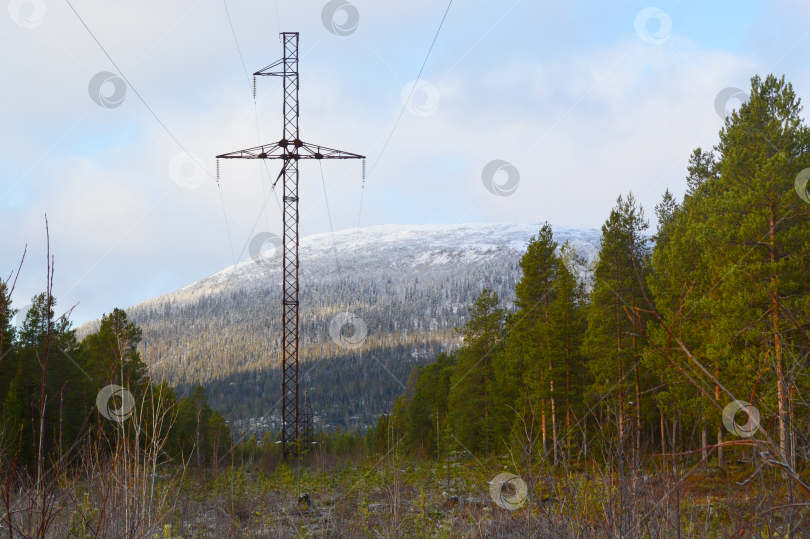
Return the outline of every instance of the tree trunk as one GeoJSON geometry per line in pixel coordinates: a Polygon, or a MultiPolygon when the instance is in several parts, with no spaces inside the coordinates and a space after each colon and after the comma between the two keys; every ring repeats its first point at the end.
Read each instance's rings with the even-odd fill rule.
{"type": "Polygon", "coordinates": [[[620,385],[619,390],[617,417],[618,423],[619,444],[621,448],[623,444],[623,433],[624,425],[623,408],[622,404],[624,396],[621,386],[620,385]]]}
{"type": "Polygon", "coordinates": [[[570,400],[567,399],[566,406],[566,447],[565,456],[566,460],[570,461],[571,437],[571,417],[570,400]]]}
{"type": "Polygon", "coordinates": [[[624,397],[622,389],[623,374],[621,339],[621,314],[620,300],[617,292],[616,295],[616,330],[617,352],[617,379],[619,395],[617,416],[620,454],[623,446],[623,430],[624,426],[623,415],[623,399],[624,397]]]}
{"type": "MultiPolygon", "coordinates": [[[[778,297],[778,285],[776,275],[771,274],[771,307],[773,314],[773,330],[775,358],[777,373],[777,388],[779,420],[780,448],[784,459],[788,459],[788,433],[787,424],[788,420],[787,397],[782,361],[782,353],[778,297]]],[[[775,221],[775,202],[772,201],[770,205],[769,240],[770,260],[773,265],[777,262],[775,240],[776,236],[775,221]]]]}
{"type": "Polygon", "coordinates": [[[549,362],[549,379],[551,413],[552,431],[553,461],[556,466],[558,463],[558,438],[557,433],[556,410],[556,404],[554,394],[553,366],[551,362],[549,362]]]}
{"type": "MultiPolygon", "coordinates": [[[[639,363],[636,336],[637,331],[634,331],[633,338],[634,367],[635,383],[635,392],[636,396],[635,400],[636,412],[636,434],[634,438],[634,456],[636,469],[640,469],[640,459],[642,426],[641,417],[641,403],[640,378],[638,364],[639,363]]],[[[636,302],[635,295],[633,295],[633,306],[634,322],[640,326],[640,318],[636,309],[636,302]]]]}
{"type": "Polygon", "coordinates": [[[666,434],[665,420],[664,417],[663,410],[659,404],[660,420],[661,442],[661,448],[663,464],[663,468],[666,469],[667,465],[667,457],[666,434]]]}
{"type": "Polygon", "coordinates": [[[797,450],[796,420],[795,399],[796,389],[795,385],[792,385],[789,394],[789,404],[790,430],[789,434],[790,440],[790,447],[789,464],[795,471],[796,465],[796,448],[797,450]]]}
{"type": "Polygon", "coordinates": [[[636,431],[634,452],[635,456],[635,466],[640,469],[641,463],[641,437],[642,431],[641,412],[640,401],[641,397],[638,365],[636,363],[635,370],[636,413],[636,431]]]}
{"type": "Polygon", "coordinates": [[[583,418],[583,436],[584,454],[586,462],[586,470],[587,468],[587,460],[588,438],[587,434],[588,432],[587,416],[588,418],[587,412],[586,412],[583,418]]]}
{"type": "MultiPolygon", "coordinates": [[[[490,456],[490,451],[489,426],[488,415],[489,393],[488,389],[488,360],[485,359],[484,364],[484,415],[485,439],[486,455],[490,456]]],[[[485,354],[487,353],[485,348],[485,354]]]]}
{"type": "Polygon", "coordinates": [[[708,457],[708,424],[704,424],[701,431],[701,462],[705,467],[708,457]]]}
{"type": "Polygon", "coordinates": [[[437,405],[436,412],[436,431],[437,437],[436,454],[437,460],[441,460],[440,445],[440,439],[439,420],[439,416],[438,407],[437,405]]]}
{"type": "Polygon", "coordinates": [[[678,448],[677,444],[678,440],[677,437],[678,421],[677,417],[673,420],[672,439],[671,446],[673,450],[673,462],[677,463],[677,458],[678,448]]]}
{"type": "Polygon", "coordinates": [[[717,437],[718,449],[717,447],[718,463],[718,467],[725,468],[724,448],[722,447],[723,439],[723,428],[722,422],[718,428],[717,437]]]}
{"type": "Polygon", "coordinates": [[[201,410],[202,409],[198,410],[197,419],[196,440],[195,447],[197,466],[199,470],[201,464],[200,457],[201,457],[200,453],[201,449],[200,444],[200,418],[201,410]]]}
{"type": "MultiPolygon", "coordinates": [[[[718,426],[717,441],[718,447],[717,449],[718,467],[725,468],[724,449],[721,444],[723,443],[723,430],[724,426],[722,420],[718,426]]],[[[720,385],[716,383],[715,390],[715,398],[719,404],[720,398],[720,385]]],[[[719,367],[715,367],[715,379],[719,381],[719,367]]]]}
{"type": "MultiPolygon", "coordinates": [[[[782,361],[781,338],[779,335],[779,317],[776,311],[774,317],[775,357],[777,373],[777,388],[779,421],[780,449],[784,458],[787,459],[788,453],[788,430],[787,425],[788,421],[787,398],[782,361]]],[[[774,296],[774,305],[777,299],[774,296]]]]}
{"type": "MultiPolygon", "coordinates": [[[[552,432],[552,436],[553,454],[554,464],[557,465],[558,461],[558,441],[557,432],[556,411],[555,400],[553,396],[550,400],[551,408],[552,432]]],[[[552,380],[550,383],[550,387],[552,394],[554,389],[552,380]]]]}
{"type": "Polygon", "coordinates": [[[543,449],[544,455],[548,456],[547,437],[546,412],[546,403],[545,399],[541,399],[542,413],[541,421],[542,425],[542,439],[543,449]]]}
{"type": "Polygon", "coordinates": [[[571,362],[570,337],[566,337],[566,342],[566,419],[566,459],[570,462],[570,453],[572,444],[571,441],[571,411],[570,396],[571,392],[570,387],[571,362]]]}
{"type": "Polygon", "coordinates": [[[37,490],[39,490],[43,472],[43,464],[44,460],[43,451],[44,427],[44,419],[47,396],[43,393],[42,397],[39,421],[39,436],[37,456],[37,490]]]}

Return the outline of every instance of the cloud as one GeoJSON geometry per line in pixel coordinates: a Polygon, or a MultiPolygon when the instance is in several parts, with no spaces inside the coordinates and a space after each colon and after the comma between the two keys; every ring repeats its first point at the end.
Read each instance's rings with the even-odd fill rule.
{"type": "MultiPolygon", "coordinates": [[[[687,156],[695,146],[712,147],[721,124],[712,107],[715,93],[728,86],[746,88],[753,73],[763,74],[783,56],[778,66],[805,96],[807,79],[801,61],[810,45],[791,21],[806,7],[777,3],[774,14],[758,18],[741,5],[730,29],[705,24],[707,14],[694,7],[661,5],[674,22],[671,37],[659,45],[641,41],[632,24],[642,5],[593,8],[584,2],[559,7],[529,2],[453,4],[421,77],[435,87],[440,97],[435,112],[425,117],[405,113],[385,147],[402,108],[401,91],[418,74],[445,7],[425,0],[404,4],[357,2],[360,23],[350,36],[328,33],[320,19],[323,2],[279,3],[279,21],[273,3],[228,4],[248,74],[269,64],[280,55],[276,29],[298,29],[301,37],[301,139],[368,156],[361,224],[547,221],[561,225],[599,227],[617,196],[632,190],[650,210],[666,187],[682,193],[687,156]],[[494,158],[511,162],[520,171],[521,183],[514,197],[494,197],[481,185],[481,169],[494,158]],[[761,52],[754,45],[770,36],[780,36],[761,52]]],[[[222,5],[193,1],[75,6],[130,81],[123,104],[113,110],[97,106],[88,93],[88,83],[99,71],[118,72],[65,4],[48,1],[46,17],[38,28],[23,28],[0,15],[0,46],[13,53],[0,55],[5,84],[0,92],[0,197],[0,227],[15,231],[0,238],[0,272],[8,276],[27,242],[30,250],[16,298],[19,305],[44,288],[44,212],[50,216],[52,251],[57,255],[56,294],[70,303],[81,300],[75,319],[82,321],[180,287],[230,265],[247,241],[280,163],[222,161],[220,183],[209,176],[198,190],[185,190],[172,181],[168,169],[171,159],[182,150],[140,101],[135,89],[187,150],[201,157],[214,175],[215,155],[281,139],[281,88],[276,78],[260,78],[256,108],[222,5]]],[[[357,227],[362,180],[358,161],[335,161],[318,163],[301,163],[301,235],[330,230],[323,191],[326,184],[334,229],[357,227]]],[[[281,212],[273,196],[254,230],[281,234],[281,212]]]]}

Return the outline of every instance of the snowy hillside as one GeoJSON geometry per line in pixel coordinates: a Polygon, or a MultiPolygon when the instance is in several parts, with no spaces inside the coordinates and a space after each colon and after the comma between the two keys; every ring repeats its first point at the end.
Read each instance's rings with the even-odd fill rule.
{"type": "MultiPolygon", "coordinates": [[[[450,277],[458,277],[487,265],[515,262],[525,250],[530,239],[542,227],[541,223],[521,224],[503,223],[498,224],[426,225],[384,225],[312,235],[301,239],[299,253],[301,283],[350,278],[357,276],[380,278],[385,275],[395,283],[411,282],[415,277],[424,284],[450,277]]],[[[275,248],[268,242],[263,247],[262,253],[185,287],[158,300],[172,299],[179,300],[190,299],[198,294],[235,288],[247,289],[266,286],[270,283],[281,284],[281,248],[275,248]]],[[[561,244],[567,240],[576,247],[586,245],[598,247],[600,231],[593,229],[579,229],[568,227],[553,227],[555,240],[561,244]]]]}
{"type": "MultiPolygon", "coordinates": [[[[413,365],[429,363],[440,351],[453,351],[460,343],[455,329],[466,322],[468,308],[484,286],[497,292],[507,310],[513,308],[514,285],[522,277],[518,263],[531,237],[539,231],[541,224],[508,224],[386,225],[309,236],[300,241],[300,335],[301,383],[307,385],[319,428],[353,428],[371,423],[401,393],[413,365]],[[340,312],[361,318],[368,332],[359,348],[339,346],[329,328],[340,312]]],[[[131,319],[143,329],[142,355],[155,378],[164,378],[187,393],[196,384],[204,385],[213,406],[234,421],[251,422],[253,430],[276,430],[279,420],[281,323],[281,252],[268,241],[263,252],[176,291],[126,309],[131,319]]],[[[578,250],[593,251],[599,241],[599,231],[554,227],[555,241],[570,241],[578,250]]],[[[258,254],[266,233],[255,241],[250,251],[258,254]]],[[[79,330],[81,334],[93,330],[92,322],[79,330]]]]}

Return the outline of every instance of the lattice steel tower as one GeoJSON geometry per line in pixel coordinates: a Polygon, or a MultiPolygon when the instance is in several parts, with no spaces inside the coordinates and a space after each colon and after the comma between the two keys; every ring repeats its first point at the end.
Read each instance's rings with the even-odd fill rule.
{"type": "Polygon", "coordinates": [[[298,159],[361,159],[365,157],[300,141],[298,123],[299,109],[298,46],[299,34],[295,32],[281,33],[284,47],[284,57],[254,74],[254,76],[283,76],[283,108],[284,122],[282,139],[278,142],[216,156],[223,159],[278,159],[284,161],[278,179],[283,178],[283,259],[282,263],[283,279],[282,405],[282,420],[283,424],[282,449],[285,458],[298,454],[299,438],[298,372],[299,317],[298,202],[298,159]]]}

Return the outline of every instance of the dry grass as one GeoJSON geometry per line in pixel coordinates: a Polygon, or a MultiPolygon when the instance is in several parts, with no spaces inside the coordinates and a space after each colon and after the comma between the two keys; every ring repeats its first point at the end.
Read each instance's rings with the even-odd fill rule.
{"type": "Polygon", "coordinates": [[[188,470],[176,465],[162,465],[143,475],[144,461],[134,465],[114,456],[106,459],[84,452],[82,457],[95,464],[64,473],[39,493],[31,479],[18,474],[10,482],[12,515],[4,517],[1,537],[157,537],[161,538],[324,537],[476,537],[485,538],[551,537],[560,538],[621,537],[668,538],[673,537],[806,537],[805,509],[803,499],[791,500],[789,482],[776,470],[760,469],[748,464],[733,465],[724,470],[694,462],[683,462],[669,472],[649,466],[643,474],[620,473],[616,466],[591,464],[589,473],[537,466],[535,487],[523,507],[512,512],[499,507],[490,500],[487,481],[509,466],[506,458],[448,462],[408,459],[325,463],[326,458],[312,457],[298,469],[282,465],[268,470],[257,464],[218,470],[188,470]],[[304,492],[310,495],[310,504],[297,501],[304,492]]]}

